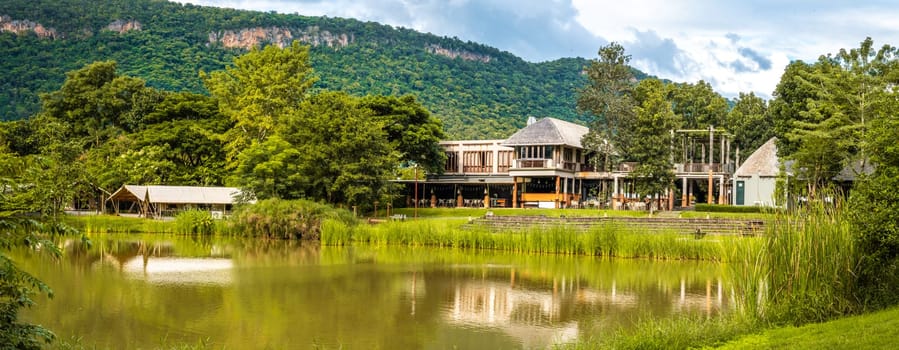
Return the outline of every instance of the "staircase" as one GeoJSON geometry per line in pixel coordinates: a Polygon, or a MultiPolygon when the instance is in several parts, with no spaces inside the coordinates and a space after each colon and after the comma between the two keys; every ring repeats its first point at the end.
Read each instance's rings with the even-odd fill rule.
{"type": "Polygon", "coordinates": [[[764,220],[714,219],[663,217],[640,218],[630,217],[557,217],[535,216],[485,216],[471,221],[466,226],[470,228],[478,227],[485,228],[498,232],[521,231],[537,227],[550,228],[561,226],[575,230],[584,231],[599,225],[620,225],[632,228],[637,228],[650,232],[672,232],[699,235],[758,235],[764,233],[764,220]]]}

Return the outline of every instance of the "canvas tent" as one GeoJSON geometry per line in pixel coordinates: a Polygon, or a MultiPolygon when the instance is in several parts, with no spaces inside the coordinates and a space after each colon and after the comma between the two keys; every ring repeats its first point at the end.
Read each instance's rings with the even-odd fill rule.
{"type": "Polygon", "coordinates": [[[151,217],[172,216],[179,211],[193,208],[211,210],[215,215],[224,214],[230,211],[240,193],[240,189],[231,187],[164,186],[158,185],[141,186],[137,185],[124,185],[111,195],[107,202],[112,204],[115,213],[127,212],[136,213],[144,217],[151,217]]]}

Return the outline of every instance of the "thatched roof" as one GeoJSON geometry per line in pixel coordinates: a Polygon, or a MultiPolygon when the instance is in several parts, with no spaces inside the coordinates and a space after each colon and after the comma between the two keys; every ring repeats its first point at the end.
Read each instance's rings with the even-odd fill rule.
{"type": "Polygon", "coordinates": [[[148,186],[130,185],[124,185],[110,196],[109,200],[115,200],[141,202],[146,200],[150,203],[185,204],[232,204],[236,201],[234,198],[240,194],[240,189],[231,187],[206,187],[184,186],[168,186],[152,185],[148,186]]]}
{"type": "Polygon", "coordinates": [[[778,175],[779,171],[779,160],[777,154],[776,138],[771,138],[748,157],[742,165],[735,171],[734,176],[741,177],[751,177],[755,175],[762,177],[774,177],[778,175]]]}
{"type": "Polygon", "coordinates": [[[553,145],[565,145],[578,148],[582,148],[581,139],[589,130],[587,127],[553,118],[548,117],[533,123],[520,130],[507,139],[502,145],[507,146],[553,145]]]}

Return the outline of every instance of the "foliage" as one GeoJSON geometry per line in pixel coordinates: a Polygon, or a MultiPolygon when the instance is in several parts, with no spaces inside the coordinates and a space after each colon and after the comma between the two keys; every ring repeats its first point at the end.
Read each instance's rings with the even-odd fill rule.
{"type": "Polygon", "coordinates": [[[667,233],[648,234],[639,230],[612,224],[597,226],[582,233],[563,226],[535,227],[513,232],[496,233],[485,229],[460,227],[463,220],[410,220],[371,225],[350,226],[338,224],[324,224],[321,239],[323,245],[348,245],[354,243],[363,243],[379,246],[391,245],[430,246],[453,248],[501,250],[519,253],[543,253],[669,260],[689,259],[718,261],[724,257],[724,246],[730,244],[739,245],[752,243],[752,239],[743,239],[736,237],[721,237],[721,241],[690,239],[681,234],[667,233]]]}
{"type": "Polygon", "coordinates": [[[734,146],[748,154],[757,149],[774,135],[773,125],[768,112],[768,106],[765,100],[750,92],[750,94],[740,93],[733,107],[727,115],[725,126],[730,132],[734,134],[734,146]]]}
{"type": "Polygon", "coordinates": [[[635,118],[628,136],[638,140],[629,148],[625,159],[639,163],[631,175],[637,185],[637,192],[644,195],[650,196],[663,193],[669,189],[675,178],[673,170],[674,166],[671,152],[673,141],[671,132],[680,126],[680,121],[672,111],[671,106],[665,98],[667,90],[661,81],[654,79],[645,79],[638,84],[634,91],[634,100],[638,105],[635,109],[635,118]]]}
{"type": "Polygon", "coordinates": [[[734,246],[728,254],[737,294],[741,296],[737,302],[739,311],[747,316],[772,324],[802,324],[810,322],[819,322],[860,311],[861,305],[856,297],[858,286],[856,273],[860,255],[852,229],[843,202],[839,200],[835,203],[813,202],[794,213],[776,215],[767,225],[763,245],[734,246]]]}
{"type": "Polygon", "coordinates": [[[590,123],[590,129],[583,139],[584,148],[591,152],[595,152],[594,164],[598,170],[610,170],[615,157],[627,153],[632,142],[629,131],[632,126],[636,104],[632,95],[635,86],[632,73],[627,65],[630,60],[630,56],[624,54],[624,49],[619,43],[612,43],[607,46],[601,47],[598,52],[599,58],[592,60],[586,71],[590,81],[579,93],[577,105],[580,110],[592,113],[595,119],[590,123]]]}
{"type": "Polygon", "coordinates": [[[336,209],[326,205],[303,199],[295,200],[268,199],[252,204],[238,207],[230,218],[231,228],[233,234],[244,236],[274,239],[300,239],[315,240],[320,238],[322,222],[327,219],[334,219],[346,223],[354,223],[355,220],[349,212],[343,209],[336,209]]]}
{"type": "Polygon", "coordinates": [[[234,59],[234,65],[207,75],[203,74],[204,84],[219,104],[222,113],[230,118],[234,123],[234,127],[227,133],[229,158],[235,159],[241,151],[255,143],[264,142],[281,122],[281,118],[296,111],[306,96],[307,91],[315,81],[309,62],[309,47],[294,41],[292,45],[283,49],[271,44],[261,49],[254,48],[249,52],[234,59]]]}
{"type": "Polygon", "coordinates": [[[58,247],[45,236],[49,233],[70,233],[72,229],[52,221],[33,213],[50,212],[56,209],[52,199],[56,197],[51,194],[45,197],[29,182],[30,178],[39,168],[9,153],[4,147],[0,145],[0,347],[7,349],[40,349],[44,343],[54,340],[53,333],[39,326],[21,322],[18,312],[35,304],[32,295],[45,294],[52,298],[53,294],[49,286],[20,268],[16,264],[7,254],[13,250],[26,249],[57,257],[61,254],[58,247]],[[48,204],[46,197],[51,199],[48,204]]]}
{"type": "MultiPolygon", "coordinates": [[[[313,88],[344,91],[354,95],[416,95],[421,104],[442,121],[449,139],[505,138],[526,124],[524,116],[550,116],[583,123],[590,119],[575,110],[576,91],[587,79],[581,74],[588,61],[581,58],[566,58],[548,62],[530,63],[508,53],[487,46],[380,24],[349,19],[304,16],[207,7],[155,0],[60,0],[55,2],[10,0],[0,3],[0,12],[14,20],[28,20],[56,30],[56,38],[43,38],[31,33],[0,32],[0,106],[0,120],[16,120],[34,115],[40,108],[38,94],[58,90],[67,72],[97,61],[116,61],[122,74],[141,79],[154,89],[205,93],[203,81],[196,72],[221,70],[245,50],[230,48],[211,38],[232,31],[278,28],[290,31],[292,37],[312,46],[310,66],[322,77],[313,88]],[[141,24],[141,29],[122,32],[105,29],[115,20],[133,20],[141,24]],[[480,60],[447,57],[430,48],[434,47],[484,58],[480,60]],[[345,36],[346,44],[327,40],[345,36]]],[[[265,38],[260,43],[291,44],[265,38]]],[[[633,71],[638,79],[645,77],[644,73],[633,71]]]]}
{"type": "Polygon", "coordinates": [[[731,314],[712,318],[702,317],[685,317],[668,320],[658,320],[648,319],[637,322],[636,328],[632,330],[619,330],[609,335],[562,347],[566,349],[680,349],[709,348],[720,345],[739,336],[752,333],[760,328],[758,324],[731,314]]]}
{"type": "Polygon", "coordinates": [[[893,114],[896,106],[892,106],[888,115],[879,116],[872,124],[867,139],[871,159],[877,166],[873,175],[861,177],[851,193],[850,201],[852,226],[858,235],[858,248],[862,256],[859,270],[860,298],[868,307],[877,308],[895,304],[899,301],[895,291],[899,286],[899,194],[896,190],[899,186],[899,147],[896,142],[899,137],[899,119],[893,114]]]}
{"type": "Polygon", "coordinates": [[[443,149],[437,144],[445,138],[440,120],[435,118],[422,106],[418,103],[413,95],[406,95],[401,97],[368,95],[360,99],[359,104],[361,108],[372,110],[372,117],[381,124],[392,147],[397,150],[402,161],[411,162],[423,166],[425,171],[429,173],[442,173],[446,156],[443,149]]]}
{"type": "Polygon", "coordinates": [[[689,129],[706,129],[710,126],[722,126],[726,125],[726,118],[729,108],[727,100],[714,91],[709,83],[701,80],[694,84],[684,83],[672,84],[671,93],[669,99],[672,105],[672,111],[682,118],[683,127],[689,129]]]}
{"type": "Polygon", "coordinates": [[[215,233],[215,223],[210,212],[206,210],[194,209],[179,212],[175,218],[175,225],[178,233],[197,234],[210,234],[215,233]]]}
{"type": "Polygon", "coordinates": [[[770,212],[773,210],[770,208],[759,206],[743,206],[723,205],[711,204],[697,203],[695,206],[695,211],[700,212],[718,212],[741,213],[765,213],[770,212]]]}
{"type": "Polygon", "coordinates": [[[796,160],[792,172],[808,183],[809,195],[815,196],[818,188],[828,186],[843,169],[851,169],[857,173],[865,168],[871,156],[864,140],[874,119],[890,115],[888,107],[894,103],[895,97],[892,87],[896,82],[897,49],[887,44],[876,50],[872,39],[866,38],[857,49],[841,50],[838,54],[822,56],[813,64],[795,62],[789,66],[775,92],[776,99],[770,104],[778,141],[779,152],[782,158],[796,160]]]}

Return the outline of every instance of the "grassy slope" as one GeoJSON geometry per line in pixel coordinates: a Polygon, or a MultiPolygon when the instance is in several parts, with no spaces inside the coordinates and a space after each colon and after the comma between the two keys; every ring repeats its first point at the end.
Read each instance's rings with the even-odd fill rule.
{"type": "Polygon", "coordinates": [[[807,325],[800,327],[787,327],[768,330],[758,334],[743,337],[718,348],[731,350],[736,349],[881,349],[896,348],[899,334],[899,307],[883,311],[864,315],[844,318],[824,323],[807,325]]]}

